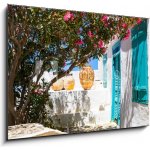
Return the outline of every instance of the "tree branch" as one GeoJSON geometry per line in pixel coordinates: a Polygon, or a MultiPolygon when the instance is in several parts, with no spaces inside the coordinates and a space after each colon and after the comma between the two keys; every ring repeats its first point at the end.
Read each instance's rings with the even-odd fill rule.
{"type": "Polygon", "coordinates": [[[8,38],[19,48],[17,49],[21,51],[21,46],[19,42],[15,37],[11,36],[8,38]]]}
{"type": "Polygon", "coordinates": [[[62,73],[57,75],[56,77],[52,79],[50,83],[47,87],[46,91],[47,93],[49,89],[52,85],[54,83],[59,79],[66,75],[67,74],[68,74],[72,71],[75,66],[80,64],[81,63],[91,55],[93,53],[90,53],[86,55],[79,61],[77,63],[76,61],[73,63],[72,64],[67,71],[66,71],[62,73]]]}

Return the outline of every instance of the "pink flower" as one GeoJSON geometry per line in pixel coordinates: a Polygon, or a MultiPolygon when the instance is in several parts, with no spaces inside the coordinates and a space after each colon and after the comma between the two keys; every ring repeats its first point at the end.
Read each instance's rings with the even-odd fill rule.
{"type": "Polygon", "coordinates": [[[102,22],[106,22],[108,20],[108,16],[107,15],[103,15],[101,19],[102,22]]]}
{"type": "Polygon", "coordinates": [[[123,28],[127,28],[127,24],[125,23],[123,23],[122,26],[123,28]]]}
{"type": "Polygon", "coordinates": [[[130,36],[130,30],[127,30],[125,37],[122,39],[127,40],[130,36]]]}
{"type": "Polygon", "coordinates": [[[143,19],[139,18],[138,17],[137,24],[139,24],[143,21],[141,20],[143,19]]]}
{"type": "Polygon", "coordinates": [[[94,44],[94,48],[97,48],[97,44],[94,44]]]}
{"type": "Polygon", "coordinates": [[[82,40],[78,40],[74,43],[77,45],[82,45],[84,42],[82,40]]]}
{"type": "Polygon", "coordinates": [[[67,11],[64,16],[64,21],[68,21],[71,20],[71,22],[74,18],[74,15],[69,11],[67,11]]]}
{"type": "Polygon", "coordinates": [[[39,95],[43,94],[44,90],[43,92],[43,89],[35,89],[33,93],[37,94],[41,94],[39,95]]]}
{"type": "Polygon", "coordinates": [[[98,43],[98,48],[103,48],[104,46],[104,42],[101,40],[99,40],[98,43]]]}
{"type": "Polygon", "coordinates": [[[87,33],[90,38],[93,38],[94,36],[92,32],[91,31],[87,31],[89,32],[87,33]]]}
{"type": "Polygon", "coordinates": [[[44,90],[43,92],[43,89],[39,89],[38,92],[38,94],[43,94],[44,90]]]}

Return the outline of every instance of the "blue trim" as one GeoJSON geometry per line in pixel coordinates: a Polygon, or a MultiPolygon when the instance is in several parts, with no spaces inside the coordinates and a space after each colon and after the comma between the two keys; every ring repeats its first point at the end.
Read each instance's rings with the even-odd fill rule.
{"type": "Polygon", "coordinates": [[[113,56],[120,52],[120,41],[118,41],[113,45],[112,50],[113,56]]]}
{"type": "Polygon", "coordinates": [[[120,41],[118,41],[112,48],[113,57],[112,64],[112,116],[111,114],[112,121],[116,121],[117,124],[120,125],[120,105],[121,89],[121,77],[120,70],[121,72],[120,61],[120,41]]]}

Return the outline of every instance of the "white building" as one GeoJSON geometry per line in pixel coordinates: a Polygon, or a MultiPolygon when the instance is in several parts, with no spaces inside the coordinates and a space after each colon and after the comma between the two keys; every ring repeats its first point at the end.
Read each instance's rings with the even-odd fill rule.
{"type": "MultiPolygon", "coordinates": [[[[148,93],[148,77],[150,74],[150,61],[148,57],[150,53],[147,49],[150,49],[150,40],[148,36],[147,30],[149,34],[150,29],[148,26],[148,21],[144,21],[140,24],[131,29],[131,33],[129,39],[119,41],[118,39],[114,39],[109,45],[107,50],[107,54],[97,62],[98,66],[94,71],[95,75],[95,81],[93,86],[90,90],[84,91],[80,85],[79,76],[79,71],[72,71],[73,76],[75,80],[75,87],[73,91],[56,91],[50,90],[50,98],[53,102],[54,107],[53,111],[53,115],[58,117],[61,123],[55,122],[64,126],[74,123],[78,126],[91,125],[100,125],[114,121],[118,124],[119,127],[123,128],[148,125],[149,120],[148,113],[149,112],[148,105],[149,96],[148,93]]],[[[52,73],[46,73],[45,71],[44,78],[48,81],[50,81],[52,77],[52,73]]]]}
{"type": "Polygon", "coordinates": [[[116,39],[110,43],[107,54],[107,72],[108,76],[107,79],[108,87],[110,91],[110,95],[112,95],[111,99],[112,103],[111,108],[112,108],[111,115],[111,120],[117,119],[121,127],[122,128],[148,125],[149,121],[148,111],[149,113],[148,102],[149,98],[148,91],[148,79],[150,68],[150,62],[148,57],[150,53],[149,53],[148,49],[150,41],[148,35],[150,28],[148,28],[148,20],[135,27],[131,29],[131,33],[129,39],[120,41],[116,39]]]}

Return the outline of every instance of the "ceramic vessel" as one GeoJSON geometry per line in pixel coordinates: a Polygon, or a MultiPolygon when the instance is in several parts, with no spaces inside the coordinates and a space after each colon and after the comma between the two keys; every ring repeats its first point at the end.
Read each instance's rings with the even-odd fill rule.
{"type": "MultiPolygon", "coordinates": [[[[51,88],[55,91],[59,91],[63,89],[64,85],[64,83],[63,78],[58,79],[55,83],[54,82],[51,88]]],[[[55,75],[55,74],[54,73],[54,75],[55,75]]]]}
{"type": "Polygon", "coordinates": [[[73,74],[70,74],[64,77],[64,89],[67,90],[73,90],[75,85],[75,81],[72,75],[73,74]]]}
{"type": "Polygon", "coordinates": [[[80,81],[81,85],[84,90],[88,90],[91,89],[92,85],[93,87],[94,77],[94,73],[93,69],[89,66],[85,66],[83,67],[82,68],[82,69],[79,74],[80,81]]]}

